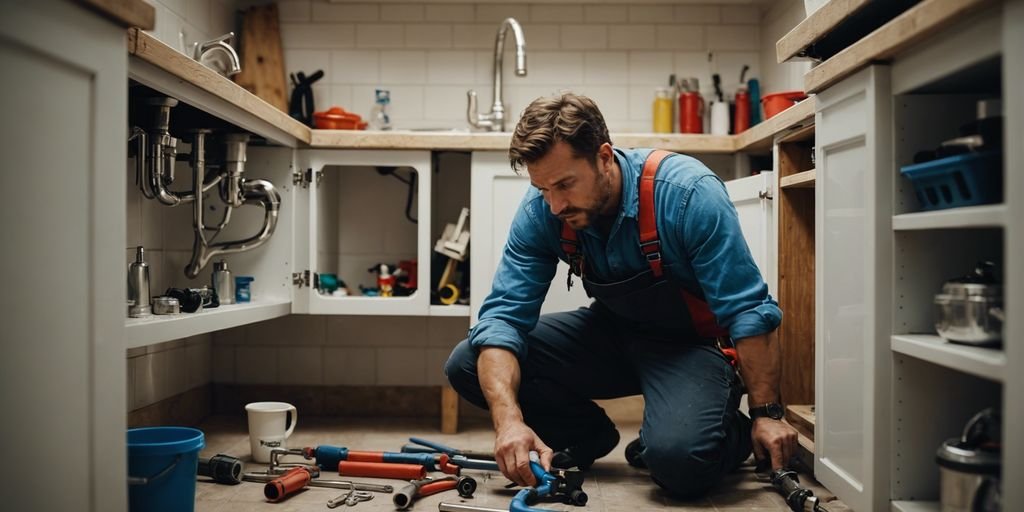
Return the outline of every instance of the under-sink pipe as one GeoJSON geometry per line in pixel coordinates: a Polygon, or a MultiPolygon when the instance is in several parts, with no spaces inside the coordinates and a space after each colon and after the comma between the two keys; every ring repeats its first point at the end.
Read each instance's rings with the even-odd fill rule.
{"type": "MultiPolygon", "coordinates": [[[[194,202],[193,226],[194,238],[192,257],[185,269],[186,277],[195,278],[204,267],[216,256],[247,251],[263,245],[275,231],[280,209],[280,196],[273,184],[266,180],[245,180],[239,178],[238,206],[247,205],[258,205],[263,207],[265,211],[264,221],[259,233],[243,240],[213,243],[207,238],[206,231],[211,230],[204,225],[204,202],[203,194],[196,194],[194,202]]],[[[205,140],[210,130],[195,130],[190,162],[193,172],[193,190],[200,190],[205,186],[203,178],[206,174],[205,151],[205,140]]],[[[242,141],[240,153],[235,155],[244,163],[245,142],[242,141]]],[[[230,179],[221,181],[222,191],[226,188],[225,183],[230,183],[230,179]]],[[[234,207],[228,204],[229,211],[234,207]]],[[[221,227],[227,222],[222,220],[221,227]]]]}

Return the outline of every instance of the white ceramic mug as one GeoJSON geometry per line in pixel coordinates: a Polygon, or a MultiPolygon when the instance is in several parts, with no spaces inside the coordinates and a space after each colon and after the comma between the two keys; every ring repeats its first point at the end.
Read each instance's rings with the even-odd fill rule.
{"type": "Polygon", "coordinates": [[[270,449],[279,448],[287,448],[286,441],[293,432],[297,422],[297,410],[293,405],[282,402],[254,402],[246,405],[248,420],[250,442],[253,461],[261,463],[270,463],[270,449]]]}

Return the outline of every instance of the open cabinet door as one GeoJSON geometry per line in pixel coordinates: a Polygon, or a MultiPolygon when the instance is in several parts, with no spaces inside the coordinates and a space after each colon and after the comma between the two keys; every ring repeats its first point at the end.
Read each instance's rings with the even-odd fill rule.
{"type": "Polygon", "coordinates": [[[737,211],[743,234],[752,255],[772,295],[776,297],[776,261],[777,261],[772,201],[774,181],[772,172],[762,172],[757,175],[725,182],[729,196],[737,211]]]}
{"type": "Polygon", "coordinates": [[[296,159],[301,181],[297,186],[296,263],[294,272],[296,312],[315,314],[376,315],[428,315],[430,303],[429,278],[433,244],[430,239],[431,215],[431,153],[427,151],[325,150],[298,150],[296,159]],[[372,295],[379,283],[371,271],[386,263],[394,272],[394,265],[413,263],[417,281],[413,294],[386,296],[372,295]],[[349,294],[331,293],[324,274],[335,278],[349,294]]]}
{"type": "MultiPolygon", "coordinates": [[[[481,304],[490,293],[494,274],[502,256],[512,221],[530,184],[528,176],[515,174],[510,168],[507,156],[504,152],[478,152],[472,154],[471,214],[470,218],[473,248],[471,252],[471,323],[476,322],[481,304]]],[[[549,289],[541,310],[541,314],[572,310],[591,303],[578,279],[570,291],[566,289],[565,278],[569,266],[560,261],[553,283],[549,289]]]]}

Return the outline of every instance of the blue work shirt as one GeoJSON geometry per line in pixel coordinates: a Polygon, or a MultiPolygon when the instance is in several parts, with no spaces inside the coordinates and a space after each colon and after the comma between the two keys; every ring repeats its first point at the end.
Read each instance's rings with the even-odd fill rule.
{"type": "MultiPolygon", "coordinates": [[[[692,290],[701,289],[719,325],[727,329],[733,340],[768,333],[781,323],[782,311],[770,295],[742,234],[737,213],[721,180],[700,161],[686,155],[675,155],[666,159],[657,173],[654,188],[656,220],[663,261],[675,278],[692,290]]],[[[562,221],[554,215],[538,190],[531,186],[516,213],[501,260],[494,276],[492,291],[481,306],[478,322],[470,332],[470,344],[476,348],[488,346],[507,348],[523,361],[527,350],[526,335],[536,326],[543,301],[557,269],[558,261],[566,261],[567,257],[560,244],[562,221]]],[[[615,282],[631,278],[651,268],[639,246],[638,213],[638,188],[643,165],[651,149],[617,149],[613,150],[621,170],[622,184],[620,209],[607,237],[592,225],[579,232],[588,278],[600,282],[615,282]]]]}

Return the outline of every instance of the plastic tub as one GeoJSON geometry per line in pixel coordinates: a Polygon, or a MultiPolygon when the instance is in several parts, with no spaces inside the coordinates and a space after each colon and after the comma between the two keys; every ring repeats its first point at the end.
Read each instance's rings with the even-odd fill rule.
{"type": "Polygon", "coordinates": [[[182,427],[147,427],[127,430],[129,489],[129,510],[136,512],[190,512],[194,510],[196,478],[199,452],[205,445],[203,433],[197,429],[182,427]]]}
{"type": "Polygon", "coordinates": [[[789,108],[798,102],[807,98],[807,95],[801,91],[787,91],[776,93],[768,94],[763,97],[761,101],[764,109],[765,119],[770,118],[779,113],[789,108]]]}
{"type": "Polygon", "coordinates": [[[999,150],[980,153],[971,153],[952,156],[928,162],[902,167],[900,172],[911,181],[920,204],[923,210],[934,210],[1002,202],[1002,154],[999,150]]]}
{"type": "Polygon", "coordinates": [[[364,130],[367,126],[367,122],[363,121],[359,115],[346,111],[340,107],[333,107],[325,112],[318,112],[314,113],[314,123],[317,129],[364,130]]]}

